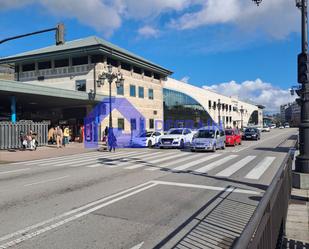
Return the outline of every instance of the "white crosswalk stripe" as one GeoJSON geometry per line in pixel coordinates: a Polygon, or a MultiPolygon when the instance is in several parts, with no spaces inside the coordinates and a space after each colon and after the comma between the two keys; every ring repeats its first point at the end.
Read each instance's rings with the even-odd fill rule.
{"type": "Polygon", "coordinates": [[[245,177],[245,178],[250,179],[256,180],[260,179],[260,178],[270,166],[276,158],[277,157],[268,157],[270,156],[266,157],[255,166],[245,177]]]}
{"type": "Polygon", "coordinates": [[[108,165],[109,168],[115,168],[128,165],[135,162],[145,158],[155,158],[163,156],[161,152],[155,152],[150,154],[140,153],[137,156],[139,157],[135,157],[136,154],[128,157],[125,161],[119,161],[117,164],[113,165],[108,165]]]}
{"type": "Polygon", "coordinates": [[[168,156],[166,155],[173,154],[175,153],[173,152],[169,153],[166,153],[162,154],[162,156],[158,159],[152,161],[148,161],[144,164],[140,164],[126,167],[125,169],[129,169],[130,170],[139,168],[147,166],[147,164],[149,164],[160,163],[160,162],[175,158],[179,157],[179,154],[177,154],[170,156],[166,157],[168,156]]]}
{"type": "MultiPolygon", "coordinates": [[[[86,156],[86,155],[79,157],[76,158],[74,157],[59,161],[52,161],[48,163],[43,164],[42,166],[54,166],[58,167],[63,166],[84,162],[86,161],[91,162],[91,161],[96,162],[98,158],[102,157],[103,158],[108,159],[112,159],[117,157],[126,156],[134,154],[139,154],[138,152],[134,152],[126,153],[128,152],[123,152],[118,154],[110,153],[102,154],[98,154],[98,156],[86,156]]],[[[143,152],[146,153],[148,152],[143,152]]]]}
{"type": "Polygon", "coordinates": [[[163,163],[156,167],[147,168],[144,170],[150,171],[154,171],[159,170],[170,165],[174,165],[188,160],[192,158],[193,157],[197,157],[197,155],[192,153],[191,155],[189,154],[190,155],[185,154],[181,156],[180,154],[181,157],[175,160],[174,159],[171,163],[170,161],[163,163]]]}
{"type": "Polygon", "coordinates": [[[206,173],[211,170],[217,167],[222,165],[227,162],[239,156],[237,155],[230,155],[228,156],[227,156],[217,161],[211,163],[194,171],[194,172],[201,173],[206,173]]]}
{"type": "Polygon", "coordinates": [[[191,167],[193,167],[210,160],[218,157],[222,155],[223,154],[213,154],[209,156],[206,156],[198,160],[195,160],[183,165],[177,167],[172,169],[174,171],[181,171],[187,169],[191,167]]]}
{"type": "Polygon", "coordinates": [[[42,164],[46,162],[48,162],[47,163],[52,161],[54,162],[66,160],[75,159],[85,157],[93,157],[100,154],[97,152],[93,152],[95,153],[85,153],[78,155],[72,155],[60,157],[53,157],[45,159],[39,160],[27,161],[21,164],[28,165],[33,165],[42,164]]]}
{"type": "Polygon", "coordinates": [[[256,158],[256,156],[248,156],[230,166],[222,171],[221,171],[215,175],[217,176],[220,177],[228,177],[230,176],[242,168],[250,162],[256,158]]]}

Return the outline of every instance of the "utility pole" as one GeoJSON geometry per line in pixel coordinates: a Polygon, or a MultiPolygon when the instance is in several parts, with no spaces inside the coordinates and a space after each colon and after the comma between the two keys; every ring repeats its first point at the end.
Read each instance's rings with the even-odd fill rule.
{"type": "Polygon", "coordinates": [[[301,108],[301,122],[299,128],[299,146],[300,154],[296,157],[295,166],[295,171],[302,173],[309,173],[309,65],[308,42],[308,0],[295,1],[297,6],[301,11],[301,20],[302,32],[301,30],[302,38],[302,52],[298,56],[298,82],[302,85],[300,89],[295,92],[301,97],[296,100],[301,108]]]}
{"type": "MultiPolygon", "coordinates": [[[[296,0],[296,5],[301,11],[301,38],[302,52],[298,56],[298,81],[301,85],[301,88],[295,91],[300,98],[296,99],[296,102],[300,105],[301,109],[301,122],[299,128],[299,148],[300,154],[296,157],[295,166],[295,171],[301,173],[309,173],[309,65],[308,42],[308,0],[296,0]]],[[[252,0],[258,5],[263,1],[261,0],[252,0]]]]}

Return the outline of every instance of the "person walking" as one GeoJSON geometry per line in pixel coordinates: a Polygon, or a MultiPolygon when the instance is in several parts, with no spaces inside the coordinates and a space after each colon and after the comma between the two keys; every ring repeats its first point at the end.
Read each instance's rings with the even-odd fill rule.
{"type": "Polygon", "coordinates": [[[65,127],[63,133],[64,140],[62,141],[64,141],[63,144],[65,147],[68,143],[69,145],[69,134],[70,136],[69,132],[69,128],[67,127],[65,127]]]}
{"type": "Polygon", "coordinates": [[[58,147],[62,148],[62,146],[63,132],[60,126],[57,126],[56,131],[56,138],[57,148],[60,148],[58,147]]]}
{"type": "Polygon", "coordinates": [[[112,129],[110,129],[108,133],[108,140],[109,150],[111,153],[112,149],[115,153],[115,149],[117,145],[117,140],[112,129]]]}

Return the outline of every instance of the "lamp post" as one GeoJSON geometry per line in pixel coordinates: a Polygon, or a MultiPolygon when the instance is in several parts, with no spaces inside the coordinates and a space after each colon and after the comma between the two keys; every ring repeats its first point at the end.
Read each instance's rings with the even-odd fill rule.
{"type": "Polygon", "coordinates": [[[113,126],[112,121],[112,106],[111,89],[112,83],[115,81],[117,88],[121,87],[124,83],[124,79],[122,74],[118,71],[117,73],[113,72],[113,68],[112,65],[108,65],[108,69],[107,72],[104,72],[100,75],[99,76],[97,82],[97,86],[100,87],[107,81],[109,84],[109,129],[112,129],[113,126]]]}
{"type": "Polygon", "coordinates": [[[221,101],[222,100],[218,99],[218,105],[217,103],[218,109],[218,123],[220,127],[221,119],[221,108],[222,106],[221,101]]]}
{"type": "Polygon", "coordinates": [[[240,109],[241,119],[241,130],[243,130],[243,116],[244,110],[242,105],[240,109]]]}
{"type": "MultiPolygon", "coordinates": [[[[301,36],[302,52],[298,56],[298,82],[301,83],[301,88],[295,92],[301,97],[296,100],[301,108],[301,122],[299,128],[299,154],[296,158],[295,165],[295,171],[301,173],[309,173],[309,65],[308,42],[308,0],[296,0],[296,7],[301,10],[301,36]]],[[[258,5],[263,1],[261,0],[252,0],[258,5]]]]}

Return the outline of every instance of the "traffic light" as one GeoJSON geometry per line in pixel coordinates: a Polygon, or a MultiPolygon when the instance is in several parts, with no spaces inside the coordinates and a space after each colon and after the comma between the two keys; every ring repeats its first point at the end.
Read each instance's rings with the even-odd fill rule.
{"type": "Polygon", "coordinates": [[[309,54],[307,53],[302,53],[298,55],[298,82],[301,83],[309,83],[309,54]]]}
{"type": "Polygon", "coordinates": [[[65,30],[64,25],[65,24],[61,23],[57,25],[56,30],[56,45],[63,45],[65,42],[64,36],[65,30]]]}

